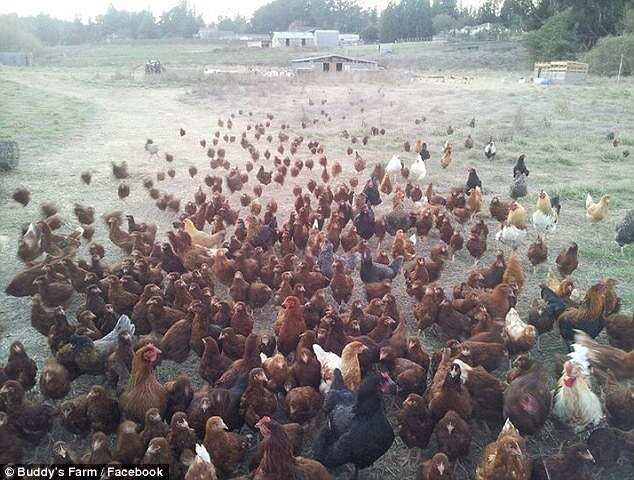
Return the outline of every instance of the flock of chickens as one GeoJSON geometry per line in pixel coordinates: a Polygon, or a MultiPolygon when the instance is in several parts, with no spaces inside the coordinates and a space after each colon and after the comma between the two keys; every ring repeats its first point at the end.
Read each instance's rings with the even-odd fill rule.
{"type": "MultiPolygon", "coordinates": [[[[76,204],[74,211],[81,226],[67,235],[58,232],[63,223],[53,204],[42,204],[43,218],[25,228],[17,252],[26,267],[5,287],[8,295],[32,298],[31,326],[47,338],[51,354],[40,372],[19,341],[11,345],[7,363],[0,371],[0,463],[20,463],[29,447],[48,436],[54,421],[76,436],[91,438],[86,451],[80,453],[63,441],[56,441],[49,456],[52,464],[169,464],[171,478],[194,480],[249,478],[260,480],[328,479],[349,465],[356,476],[388,452],[397,435],[416,452],[435,446],[419,467],[418,480],[454,479],[457,463],[471,451],[471,422],[478,419],[500,435],[486,447],[471,477],[480,480],[587,479],[595,463],[608,467],[623,453],[634,463],[634,391],[625,381],[634,377],[634,315],[621,312],[614,279],[600,279],[581,295],[570,277],[579,264],[575,242],[555,258],[556,275],[549,274],[529,311],[521,314],[514,308],[527,278],[519,256],[526,255],[534,268],[548,261],[547,237],[555,235],[562,204],[542,190],[531,215],[521,203],[529,174],[523,154],[514,167],[509,202],[496,195],[485,205],[482,182],[472,167],[465,183],[440,194],[426,179],[431,155],[424,142],[404,143],[405,152],[415,151],[416,159],[409,167],[398,156],[369,170],[354,144],[366,144],[386,132],[373,126],[362,139],[343,131],[356,175],[341,183],[342,164],[328,160],[322,143],[291,135],[287,123],[273,137],[273,114],[258,122],[241,110],[221,121],[211,141],[199,140],[212,168],[189,202],[160,191],[159,184],[176,175],[173,156],[165,153],[168,169],[142,184],[159,209],[175,212],[174,227],[159,239],[157,226],[117,211],[102,215],[112,244],[126,254],[119,263],[104,264],[105,246],[91,242],[88,259],[75,258],[83,240],[90,242],[99,221],[94,208],[76,204]],[[588,440],[563,446],[559,454],[543,457],[529,450],[526,438],[542,429],[549,417],[588,440]],[[553,392],[547,386],[548,368],[530,357],[541,335],[557,327],[568,355],[557,359],[558,385],[553,392]],[[160,384],[154,370],[164,359],[180,363],[194,357],[204,385],[196,389],[187,373],[160,384]],[[294,208],[288,217],[278,219],[278,202],[259,203],[264,189],[278,189],[304,172],[307,181],[293,186],[294,208]],[[445,265],[465,251],[475,262],[463,281],[446,290],[437,285],[445,265]],[[508,256],[501,251],[492,264],[481,266],[480,259],[493,244],[488,230],[498,221],[494,241],[513,250],[508,256]],[[405,309],[391,292],[392,282],[403,275],[407,293],[416,300],[413,312],[405,309]],[[69,399],[70,384],[81,375],[102,375],[104,381],[69,399]],[[259,329],[258,310],[273,303],[278,312],[274,322],[259,329]],[[426,351],[416,330],[447,342],[439,351],[426,351]],[[222,145],[239,144],[249,160],[231,163],[222,145]],[[246,117],[248,125],[240,137],[232,133],[235,117],[246,117]],[[385,399],[396,404],[396,429],[386,416],[385,399]],[[78,294],[83,301],[72,319],[65,309],[78,294]],[[42,396],[55,403],[26,398],[36,384],[42,396]],[[393,204],[386,215],[375,215],[374,209],[385,201],[393,204]],[[610,346],[593,340],[605,329],[610,346]],[[229,202],[237,196],[246,215],[229,202]],[[428,255],[420,255],[422,242],[429,243],[428,255]]],[[[586,217],[595,224],[608,217],[609,197],[604,196],[596,203],[588,195],[586,217]]],[[[112,165],[121,200],[131,194],[126,163],[112,165]]],[[[616,230],[620,246],[633,242],[632,211],[616,230]]],[[[484,148],[485,161],[495,161],[496,148],[492,138],[484,148]]],[[[452,147],[447,142],[439,165],[451,166],[452,147]]],[[[13,198],[25,206],[31,199],[27,189],[19,189],[13,198]]],[[[144,148],[151,157],[160,158],[157,144],[148,139],[144,148]]],[[[187,169],[193,181],[199,176],[198,167],[187,169]]],[[[80,180],[89,185],[92,174],[84,172],[80,180]]],[[[474,148],[469,134],[464,147],[474,148]]]]}

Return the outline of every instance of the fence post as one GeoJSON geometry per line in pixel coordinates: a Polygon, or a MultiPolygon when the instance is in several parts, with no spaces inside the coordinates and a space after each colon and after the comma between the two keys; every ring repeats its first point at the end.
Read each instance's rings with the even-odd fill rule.
{"type": "Polygon", "coordinates": [[[624,56],[623,52],[620,59],[619,71],[618,72],[617,80],[617,84],[619,84],[622,71],[623,62],[624,56]]]}

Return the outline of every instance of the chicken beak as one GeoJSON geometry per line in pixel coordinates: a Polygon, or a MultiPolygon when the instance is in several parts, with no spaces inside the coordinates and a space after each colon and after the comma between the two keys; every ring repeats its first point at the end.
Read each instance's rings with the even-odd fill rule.
{"type": "Polygon", "coordinates": [[[229,429],[225,422],[221,418],[220,422],[220,426],[225,430],[229,430],[229,429]]]}
{"type": "Polygon", "coordinates": [[[586,460],[593,462],[591,463],[596,463],[595,459],[591,452],[587,449],[584,453],[583,451],[582,458],[584,458],[586,460]]]}

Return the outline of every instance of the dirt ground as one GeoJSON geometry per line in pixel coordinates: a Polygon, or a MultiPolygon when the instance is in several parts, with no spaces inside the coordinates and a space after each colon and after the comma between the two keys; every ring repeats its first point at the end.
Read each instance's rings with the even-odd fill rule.
{"type": "MultiPolygon", "coordinates": [[[[466,168],[474,166],[483,182],[486,204],[494,194],[507,198],[515,160],[520,153],[527,154],[529,196],[520,201],[532,213],[539,188],[561,195],[563,204],[559,228],[549,241],[549,261],[534,274],[530,271],[525,246],[519,253],[529,278],[519,298],[519,311],[523,319],[557,253],[572,240],[580,244],[580,268],[572,275],[580,290],[607,276],[617,278],[626,311],[634,307],[634,253],[631,247],[623,257],[614,243],[614,226],[634,203],[632,156],[624,158],[623,151],[634,148],[634,84],[630,79],[617,86],[613,81],[593,79],[581,86],[539,87],[517,82],[526,72],[476,73],[437,77],[400,70],[369,77],[343,77],[337,81],[318,79],[210,79],[192,86],[119,85],[96,79],[91,69],[54,69],[2,70],[0,78],[87,103],[95,110],[91,121],[51,152],[45,148],[22,158],[19,169],[1,175],[0,232],[0,361],[5,361],[7,347],[19,339],[41,368],[48,354],[47,341],[30,327],[30,300],[7,297],[3,288],[22,267],[15,253],[21,225],[39,218],[39,203],[54,201],[67,222],[66,232],[77,226],[72,211],[74,202],[95,206],[98,215],[120,208],[139,220],[159,223],[162,239],[175,215],[159,211],[141,186],[141,180],[167,168],[163,153],[175,155],[176,177],[157,186],[188,201],[210,169],[199,139],[211,139],[218,119],[236,113],[233,130],[239,136],[246,125],[265,120],[266,113],[273,113],[272,132],[275,137],[281,123],[289,123],[291,135],[303,135],[304,141],[319,140],[325,147],[329,162],[340,161],[345,172],[331,183],[346,181],[353,176],[353,157],[345,154],[350,142],[340,135],[343,128],[362,138],[373,125],[387,130],[384,136],[371,137],[367,146],[354,145],[370,166],[358,176],[363,183],[373,164],[399,152],[407,165],[414,160],[414,154],[402,152],[402,143],[420,138],[428,142],[431,153],[427,179],[442,193],[466,180],[466,168]],[[585,221],[583,203],[588,190],[595,196],[611,193],[611,218],[595,227],[585,221]],[[111,175],[110,161],[128,161],[132,193],[124,202],[117,198],[117,182],[111,175]],[[32,202],[24,208],[7,198],[19,184],[31,190],[32,202]],[[453,163],[444,171],[439,164],[441,145],[447,140],[454,145],[453,163]],[[499,154],[489,162],[481,152],[490,135],[496,139],[499,154]],[[149,158],[142,146],[149,137],[161,148],[160,160],[149,158]],[[616,131],[622,143],[617,149],[605,138],[609,131],[616,131]],[[79,174],[87,169],[94,173],[90,187],[80,182],[79,174]],[[467,134],[471,134],[477,146],[469,151],[463,146],[467,134]],[[199,176],[190,180],[187,167],[197,165],[199,176]],[[187,135],[181,138],[177,129],[186,128],[187,135]],[[310,124],[305,130],[299,126],[302,120],[310,124]],[[466,125],[475,117],[476,128],[466,125]],[[448,136],[449,124],[456,130],[448,136]]],[[[397,440],[388,453],[360,477],[367,479],[413,479],[421,462],[397,440]]],[[[456,464],[457,479],[471,479],[482,449],[496,437],[499,428],[472,421],[473,437],[471,455],[456,464]]],[[[563,441],[580,438],[550,420],[542,431],[528,439],[532,455],[555,452],[563,441]]],[[[264,189],[263,204],[273,197],[280,206],[279,221],[286,219],[292,205],[292,187],[322,173],[317,167],[288,180],[281,190],[275,183],[264,189]]],[[[444,269],[440,284],[446,288],[465,279],[473,263],[466,250],[444,269]]],[[[47,462],[53,441],[64,438],[81,451],[87,445],[57,427],[27,459],[34,462],[47,462]]],[[[557,331],[541,337],[542,352],[531,352],[548,369],[554,354],[565,352],[557,331]]],[[[197,358],[192,354],[184,365],[163,362],[158,373],[163,380],[182,370],[189,371],[198,386],[201,382],[196,366],[197,358]]],[[[413,301],[405,292],[402,275],[392,288],[414,335],[413,301]]],[[[594,478],[634,478],[634,467],[620,463],[606,470],[596,468],[594,478]]],[[[110,243],[101,220],[94,239],[108,247],[107,262],[119,258],[119,250],[110,243]]],[[[258,329],[270,328],[276,309],[268,305],[256,313],[258,329]]],[[[242,167],[247,159],[238,144],[225,146],[229,162],[242,167]]],[[[431,351],[445,341],[433,328],[421,338],[431,351]]],[[[490,222],[492,233],[483,263],[488,265],[500,247],[493,239],[497,226],[490,222]]],[[[417,244],[417,253],[425,255],[439,240],[436,233],[417,244]]],[[[101,379],[80,377],[70,395],[81,393],[101,379]]],[[[433,441],[421,456],[428,459],[436,450],[433,441]]],[[[277,147],[263,139],[256,143],[261,150],[277,147]]],[[[357,274],[354,298],[364,297],[357,274]]],[[[392,204],[386,200],[376,213],[386,213],[392,204]]],[[[249,193],[256,181],[253,175],[245,191],[249,193]]],[[[309,158],[304,146],[296,158],[309,158]]],[[[232,203],[237,206],[239,194],[233,194],[232,203]]],[[[382,246],[389,248],[389,237],[382,246]]]]}

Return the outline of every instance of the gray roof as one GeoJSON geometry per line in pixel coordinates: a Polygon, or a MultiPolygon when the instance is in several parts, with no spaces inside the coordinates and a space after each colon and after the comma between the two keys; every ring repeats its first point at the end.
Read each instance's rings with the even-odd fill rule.
{"type": "Polygon", "coordinates": [[[314,38],[314,35],[310,32],[299,32],[293,31],[291,32],[273,32],[273,36],[275,37],[288,38],[314,38]]]}
{"type": "Polygon", "coordinates": [[[308,57],[291,60],[291,63],[311,62],[315,62],[322,61],[327,59],[340,58],[352,62],[370,64],[376,64],[377,62],[370,60],[355,58],[342,55],[332,54],[328,54],[330,55],[325,55],[312,57],[308,57]]]}

